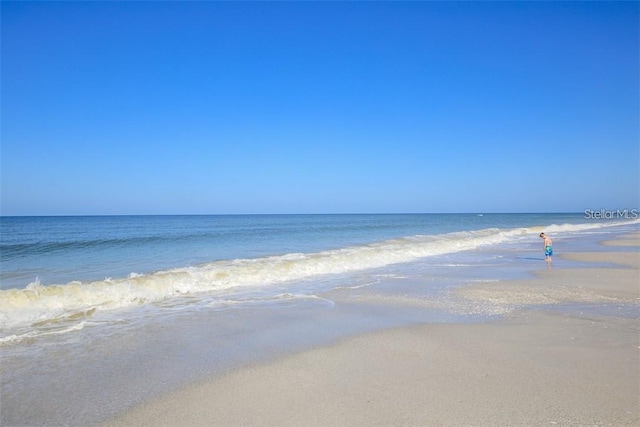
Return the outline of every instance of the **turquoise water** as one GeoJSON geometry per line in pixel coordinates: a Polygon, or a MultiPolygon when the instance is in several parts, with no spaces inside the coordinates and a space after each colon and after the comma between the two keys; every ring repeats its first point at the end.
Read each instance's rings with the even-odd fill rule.
{"type": "Polygon", "coordinates": [[[44,285],[63,284],[73,281],[101,280],[107,278],[126,277],[132,273],[143,274],[171,268],[190,266],[221,260],[256,258],[291,253],[309,253],[415,235],[435,235],[459,231],[479,230],[490,228],[508,229],[555,224],[573,224],[587,222],[582,214],[427,214],[407,214],[403,215],[241,215],[219,216],[98,216],[76,217],[5,217],[0,220],[2,270],[0,274],[0,289],[23,288],[37,280],[44,285]]]}

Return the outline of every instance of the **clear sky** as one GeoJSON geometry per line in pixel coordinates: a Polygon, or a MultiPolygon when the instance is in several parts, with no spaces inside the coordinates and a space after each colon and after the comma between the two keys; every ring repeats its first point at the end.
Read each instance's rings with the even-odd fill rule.
{"type": "Polygon", "coordinates": [[[1,1],[1,214],[6,215],[420,212],[545,212],[638,208],[640,196],[639,2],[44,2],[1,1]]]}

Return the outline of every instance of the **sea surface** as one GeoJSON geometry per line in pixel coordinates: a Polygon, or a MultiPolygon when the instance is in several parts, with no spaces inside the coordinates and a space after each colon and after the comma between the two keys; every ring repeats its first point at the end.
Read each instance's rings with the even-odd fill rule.
{"type": "Polygon", "coordinates": [[[52,326],[76,329],[95,313],[122,312],[154,304],[179,304],[180,299],[201,300],[210,303],[232,299],[236,294],[250,292],[252,298],[279,297],[279,285],[297,282],[302,290],[308,282],[331,277],[339,281],[351,273],[414,261],[422,258],[461,252],[493,244],[525,241],[542,229],[548,232],[586,232],[617,223],[588,220],[581,214],[408,214],[404,215],[243,215],[221,216],[95,216],[73,217],[5,217],[0,220],[0,343],[50,332],[52,326]]]}
{"type": "MultiPolygon", "coordinates": [[[[468,283],[527,277],[533,270],[546,268],[539,232],[545,231],[554,241],[554,251],[596,250],[599,241],[639,230],[638,219],[594,220],[581,213],[555,214],[424,214],[144,216],[0,217],[0,335],[1,425],[88,425],[104,421],[135,405],[179,387],[245,364],[269,360],[292,351],[327,344],[343,337],[377,329],[426,322],[459,322],[482,321],[506,314],[503,308],[468,304],[452,296],[451,289],[468,283]]],[[[553,268],[573,268],[581,265],[555,258],[553,268]]],[[[638,307],[617,307],[636,316],[638,307]]]]}

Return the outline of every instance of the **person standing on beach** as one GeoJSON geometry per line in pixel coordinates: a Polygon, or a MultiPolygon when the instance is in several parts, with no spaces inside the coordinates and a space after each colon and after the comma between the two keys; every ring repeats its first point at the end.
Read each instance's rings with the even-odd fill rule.
{"type": "Polygon", "coordinates": [[[544,247],[545,259],[549,267],[551,265],[552,261],[553,250],[552,247],[552,240],[543,232],[541,233],[540,233],[539,237],[544,239],[543,246],[544,247]]]}

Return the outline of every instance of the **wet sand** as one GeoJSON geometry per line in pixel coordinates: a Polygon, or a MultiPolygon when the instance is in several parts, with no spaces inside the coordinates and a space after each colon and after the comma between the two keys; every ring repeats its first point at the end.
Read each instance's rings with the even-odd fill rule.
{"type": "Polygon", "coordinates": [[[480,324],[432,324],[382,331],[344,340],[334,345],[291,355],[272,363],[242,368],[222,377],[183,389],[139,407],[106,424],[110,426],[237,425],[293,426],[386,425],[640,425],[640,320],[637,315],[612,315],[616,306],[637,307],[640,302],[640,252],[569,253],[565,258],[584,262],[617,263],[619,268],[554,269],[540,272],[535,279],[478,284],[456,290],[461,298],[484,301],[516,308],[505,320],[480,324]],[[565,309],[572,302],[588,304],[592,309],[585,311],[565,309]],[[546,304],[533,309],[530,304],[546,304]],[[599,312],[598,307],[610,308],[599,312]]]}

